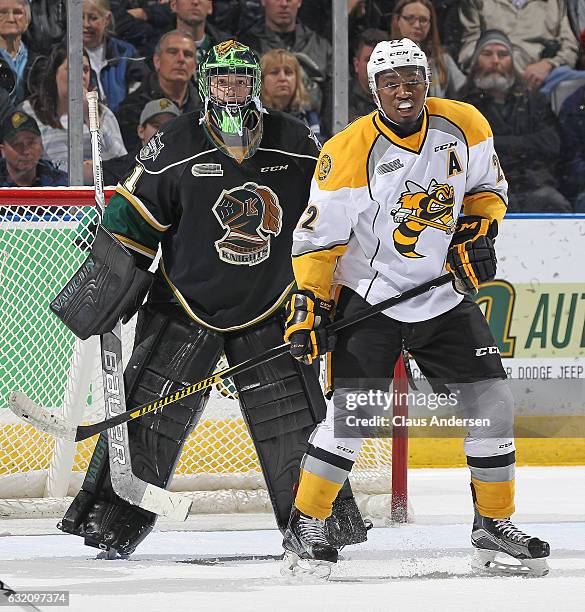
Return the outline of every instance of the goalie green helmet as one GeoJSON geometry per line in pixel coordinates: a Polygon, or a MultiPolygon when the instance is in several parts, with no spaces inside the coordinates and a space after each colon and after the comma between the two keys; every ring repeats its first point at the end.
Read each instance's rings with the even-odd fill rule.
{"type": "Polygon", "coordinates": [[[240,163],[254,154],[260,143],[263,129],[262,116],[264,110],[260,101],[261,73],[259,61],[255,53],[248,47],[234,40],[228,40],[212,47],[199,68],[198,85],[201,98],[204,102],[204,109],[200,123],[204,126],[207,136],[214,146],[240,163]]]}

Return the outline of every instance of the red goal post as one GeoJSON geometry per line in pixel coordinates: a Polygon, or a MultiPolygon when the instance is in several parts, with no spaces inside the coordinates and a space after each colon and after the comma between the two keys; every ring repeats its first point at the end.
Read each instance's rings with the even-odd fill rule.
{"type": "MultiPolygon", "coordinates": [[[[21,389],[35,402],[59,412],[75,423],[100,421],[104,416],[97,344],[95,339],[80,342],[51,315],[47,304],[87,255],[78,240],[81,230],[97,219],[93,189],[89,187],[65,188],[0,188],[0,352],[5,366],[0,369],[0,516],[59,516],[79,488],[95,443],[94,439],[76,444],[60,441],[15,420],[7,407],[7,394],[15,388],[21,389]]],[[[270,505],[257,458],[236,401],[215,389],[200,422],[188,439],[177,467],[171,489],[190,493],[194,499],[193,511],[207,513],[246,512],[270,512],[270,505]]],[[[407,440],[404,429],[396,440],[379,438],[365,441],[350,478],[363,515],[402,522],[407,516],[407,440]]],[[[132,322],[124,328],[124,354],[127,360],[131,350],[134,326],[132,322]]],[[[405,387],[405,374],[399,363],[396,370],[395,389],[405,387]]],[[[106,187],[106,203],[115,190],[106,187]]]]}

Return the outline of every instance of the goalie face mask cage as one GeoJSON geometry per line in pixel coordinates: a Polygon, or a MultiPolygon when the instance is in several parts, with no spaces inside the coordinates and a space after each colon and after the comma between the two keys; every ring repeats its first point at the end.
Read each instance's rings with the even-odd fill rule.
{"type": "Polygon", "coordinates": [[[239,162],[252,156],[258,148],[262,135],[262,105],[260,101],[261,76],[259,63],[257,57],[249,48],[234,41],[228,41],[212,47],[200,68],[198,83],[200,95],[205,104],[201,122],[212,145],[239,162]]]}

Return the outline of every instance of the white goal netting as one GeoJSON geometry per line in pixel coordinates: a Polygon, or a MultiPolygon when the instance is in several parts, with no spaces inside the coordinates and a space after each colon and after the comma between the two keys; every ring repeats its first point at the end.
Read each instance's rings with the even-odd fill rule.
{"type": "MultiPolygon", "coordinates": [[[[9,392],[19,388],[34,402],[64,416],[76,424],[103,420],[104,412],[97,338],[81,343],[49,311],[48,304],[88,254],[84,249],[91,240],[92,226],[96,218],[92,189],[79,188],[59,189],[22,189],[0,189],[0,516],[58,515],[66,508],[70,497],[79,489],[97,437],[75,444],[57,440],[16,419],[6,406],[9,392]]],[[[214,389],[200,422],[186,443],[171,486],[172,490],[191,492],[194,498],[193,511],[211,513],[238,512],[270,512],[271,508],[254,448],[239,410],[238,403],[214,389]]],[[[389,439],[366,440],[352,475],[352,483],[362,506],[371,515],[390,513],[392,446],[389,439]]],[[[124,356],[130,356],[133,337],[132,321],[124,329],[124,356]]]]}

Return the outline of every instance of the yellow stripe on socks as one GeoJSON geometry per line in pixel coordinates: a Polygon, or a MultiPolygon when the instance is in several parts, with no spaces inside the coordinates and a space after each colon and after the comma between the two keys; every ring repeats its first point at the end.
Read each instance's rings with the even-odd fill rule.
{"type": "Polygon", "coordinates": [[[328,480],[304,470],[301,470],[300,482],[295,501],[295,506],[303,513],[312,517],[323,520],[329,517],[332,512],[332,505],[342,485],[328,480]]]}
{"type": "Polygon", "coordinates": [[[475,497],[475,504],[481,515],[490,518],[508,518],[513,514],[515,509],[514,504],[515,484],[514,480],[503,482],[483,482],[472,478],[472,485],[474,489],[475,497]]]}

